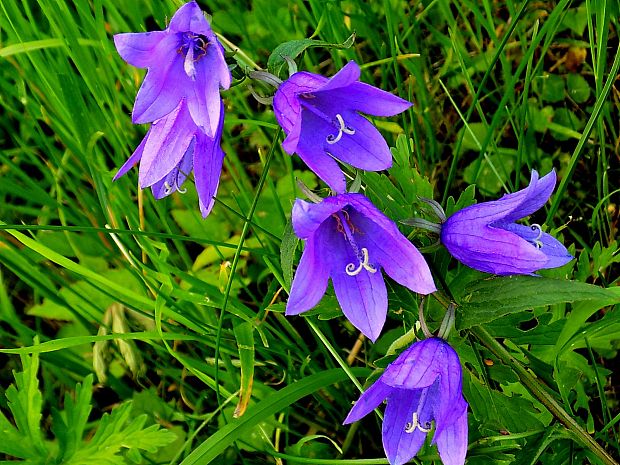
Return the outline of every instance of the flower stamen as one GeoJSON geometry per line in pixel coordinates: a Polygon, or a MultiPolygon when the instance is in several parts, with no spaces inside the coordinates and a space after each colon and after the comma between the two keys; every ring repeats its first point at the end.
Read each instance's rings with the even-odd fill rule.
{"type": "Polygon", "coordinates": [[[364,269],[371,273],[374,273],[378,270],[374,266],[369,263],[369,257],[367,248],[361,248],[362,259],[357,267],[354,263],[347,264],[345,268],[345,272],[350,276],[356,276],[364,269]]]}
{"type": "Polygon", "coordinates": [[[431,422],[428,421],[424,423],[424,427],[419,421],[418,412],[413,412],[412,421],[406,423],[404,430],[407,433],[413,433],[417,429],[423,433],[427,433],[431,431],[431,422]]]}
{"type": "Polygon", "coordinates": [[[338,122],[339,126],[338,131],[339,131],[337,135],[329,134],[326,139],[327,143],[331,145],[336,143],[341,140],[343,134],[354,135],[356,130],[346,125],[343,118],[340,114],[336,114],[336,118],[338,122]]]}
{"type": "Polygon", "coordinates": [[[183,44],[177,51],[182,54],[185,49],[186,53],[183,66],[185,72],[188,77],[194,80],[196,75],[195,64],[198,61],[207,54],[207,49],[209,42],[207,37],[201,34],[186,33],[183,38],[183,44]]]}

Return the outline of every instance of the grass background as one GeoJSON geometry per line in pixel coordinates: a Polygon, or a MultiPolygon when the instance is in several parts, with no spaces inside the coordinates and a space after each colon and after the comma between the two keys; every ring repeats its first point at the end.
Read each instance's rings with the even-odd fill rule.
{"type": "MultiPolygon", "coordinates": [[[[7,461],[19,456],[32,463],[129,463],[329,463],[385,463],[380,438],[380,422],[370,417],[350,428],[340,424],[359,392],[350,378],[363,381],[415,324],[418,300],[397,286],[390,286],[390,311],[384,335],[375,345],[365,342],[341,316],[332,292],[308,318],[284,318],[286,291],[301,250],[292,237],[288,221],[298,178],[324,196],[328,193],[298,159],[284,154],[271,108],[255,102],[243,77],[224,95],[226,114],[223,146],[227,154],[216,206],[206,221],[200,217],[194,188],[156,203],[148,191],[138,192],[136,170],[113,184],[112,177],[142,139],[147,127],[131,125],[130,111],[144,72],[126,65],[114,51],[113,33],[162,29],[181,1],[4,0],[0,6],[0,335],[0,383],[7,396],[0,396],[0,427],[18,427],[11,439],[30,445],[23,450],[1,449],[7,461]],[[81,457],[67,444],[69,436],[92,454],[81,457]],[[105,425],[116,425],[125,437],[115,438],[105,425]],[[10,405],[24,406],[22,425],[10,405]],[[22,370],[21,389],[8,387],[22,370]]],[[[416,106],[398,117],[375,121],[395,150],[395,167],[387,173],[360,174],[368,195],[395,220],[424,214],[416,196],[434,197],[450,211],[474,199],[492,198],[526,186],[532,168],[544,173],[555,167],[561,182],[546,209],[532,219],[562,236],[577,260],[546,275],[618,289],[618,223],[620,120],[618,2],[605,0],[543,1],[276,1],[200,1],[228,49],[236,50],[237,78],[256,64],[266,68],[269,55],[280,43],[309,37],[339,45],[356,32],[351,48],[314,47],[298,57],[299,68],[330,76],[351,59],[363,66],[362,80],[411,100],[416,106]]],[[[549,392],[578,423],[618,459],[616,352],[620,322],[610,301],[592,299],[573,305],[558,302],[505,316],[484,327],[546,384],[549,392]]],[[[452,340],[465,364],[465,394],[471,405],[469,463],[603,463],[590,449],[582,448],[517,379],[513,370],[466,330],[452,340]]],[[[441,249],[428,257],[458,297],[464,284],[482,276],[454,264],[441,249]]],[[[403,228],[417,245],[430,245],[435,238],[403,228]]],[[[429,303],[431,325],[441,321],[439,304],[429,303]]],[[[419,461],[438,460],[434,447],[424,447],[419,461]]],[[[262,95],[270,89],[254,85],[262,95]]]]}

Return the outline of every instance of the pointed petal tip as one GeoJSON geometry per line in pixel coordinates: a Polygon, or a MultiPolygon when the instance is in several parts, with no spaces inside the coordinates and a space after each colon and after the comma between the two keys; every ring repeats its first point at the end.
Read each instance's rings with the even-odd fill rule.
{"type": "Polygon", "coordinates": [[[289,300],[288,298],[287,303],[285,311],[285,316],[295,316],[309,310],[309,309],[302,306],[297,302],[295,302],[291,303],[291,298],[289,294],[289,300]]]}
{"type": "Polygon", "coordinates": [[[206,205],[201,201],[199,199],[199,205],[202,216],[204,220],[211,212],[215,204],[215,200],[214,198],[206,205]]]}
{"type": "Polygon", "coordinates": [[[358,421],[380,405],[388,396],[390,394],[391,388],[382,383],[380,378],[365,390],[354,404],[344,421],[343,424],[349,424],[358,421]]]}
{"type": "Polygon", "coordinates": [[[119,170],[114,176],[112,180],[115,181],[116,181],[126,174],[128,170],[126,171],[121,171],[119,168],[119,170]]]}

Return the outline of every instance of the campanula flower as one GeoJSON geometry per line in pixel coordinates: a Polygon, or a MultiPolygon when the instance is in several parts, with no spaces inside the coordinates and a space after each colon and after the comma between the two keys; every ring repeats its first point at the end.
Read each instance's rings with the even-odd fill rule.
{"type": "Polygon", "coordinates": [[[224,51],[196,2],[192,1],[182,6],[171,19],[167,28],[163,31],[115,34],[114,40],[118,53],[127,63],[140,68],[147,68],[148,72],[136,97],[132,116],[133,122],[137,124],[151,122],[160,119],[178,107],[181,100],[186,100],[189,112],[196,125],[201,127],[207,135],[213,137],[219,125],[221,108],[219,88],[228,89],[231,82],[231,75],[225,60],[224,51]]]}
{"type": "Polygon", "coordinates": [[[219,113],[220,120],[214,137],[210,139],[194,122],[184,100],[172,112],[153,123],[139,146],[114,177],[114,181],[122,176],[137,163],[140,162],[139,173],[139,186],[143,188],[150,187],[156,199],[160,199],[176,191],[185,192],[181,187],[190,172],[194,169],[194,176],[201,212],[204,218],[208,215],[214,203],[214,197],[217,191],[224,155],[220,145],[223,126],[223,109],[219,113]]]}
{"type": "Polygon", "coordinates": [[[538,173],[533,169],[529,187],[514,193],[505,195],[498,200],[480,203],[465,208],[451,215],[441,227],[441,241],[453,257],[470,267],[482,271],[499,275],[530,274],[540,269],[560,267],[573,258],[559,241],[543,231],[538,223],[528,226],[516,223],[515,221],[530,215],[542,207],[548,200],[556,184],[556,175],[554,170],[539,179],[538,173]]]}
{"type": "Polygon", "coordinates": [[[392,116],[402,112],[411,106],[410,102],[365,83],[359,82],[360,67],[352,60],[330,79],[308,72],[297,72],[280,85],[274,96],[273,105],[276,118],[287,136],[282,145],[288,154],[297,153],[311,169],[334,190],[339,193],[344,192],[346,187],[344,175],[334,158],[364,170],[375,171],[389,168],[393,162],[388,145],[375,126],[358,113],[380,116],[392,116]]]}
{"type": "Polygon", "coordinates": [[[428,434],[434,429],[433,442],[437,444],[438,451],[444,465],[464,465],[468,443],[467,404],[462,395],[462,375],[460,362],[457,353],[441,338],[430,338],[415,343],[399,355],[385,370],[378,380],[363,393],[350,412],[343,423],[348,424],[359,420],[376,408],[387,398],[387,402],[382,429],[383,446],[389,461],[392,465],[400,465],[407,462],[418,453],[428,434]]]}
{"type": "Polygon", "coordinates": [[[386,319],[388,302],[386,288],[381,269],[396,281],[414,291],[423,294],[428,294],[436,290],[429,268],[421,254],[400,232],[395,223],[378,210],[363,194],[349,193],[326,198],[316,204],[297,199],[293,207],[292,216],[293,227],[297,236],[305,240],[305,248],[293,280],[286,310],[286,315],[294,315],[309,310],[318,303],[326,290],[329,278],[331,278],[336,296],[345,315],[354,326],[373,341],[377,339],[386,319]]]}

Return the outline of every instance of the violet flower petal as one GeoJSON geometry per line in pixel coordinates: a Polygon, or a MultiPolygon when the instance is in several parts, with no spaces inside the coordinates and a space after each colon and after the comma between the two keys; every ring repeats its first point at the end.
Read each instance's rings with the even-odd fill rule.
{"type": "Polygon", "coordinates": [[[137,94],[132,115],[133,124],[141,124],[151,122],[162,118],[167,115],[177,106],[184,95],[184,90],[190,81],[183,70],[183,56],[175,52],[176,40],[170,36],[162,41],[171,46],[168,50],[164,50],[154,59],[158,62],[157,66],[149,67],[147,74],[137,94]]]}
{"type": "Polygon", "coordinates": [[[395,224],[391,224],[387,231],[379,226],[376,222],[360,213],[355,212],[351,214],[353,223],[363,231],[364,235],[359,241],[360,246],[366,247],[372,260],[379,264],[389,276],[400,284],[418,293],[425,295],[437,291],[429,268],[421,253],[397,229],[395,224]]]}
{"type": "Polygon", "coordinates": [[[162,40],[169,36],[165,31],[153,31],[142,33],[123,33],[114,35],[113,39],[117,50],[122,59],[131,65],[140,68],[145,68],[151,65],[158,56],[158,48],[162,40]]]}
{"type": "Polygon", "coordinates": [[[315,306],[321,299],[327,288],[329,276],[329,267],[325,260],[324,251],[327,245],[329,224],[324,224],[319,227],[316,235],[310,238],[306,241],[304,250],[293,280],[286,307],[285,315],[295,315],[308,310],[315,306]]]}
{"type": "MultiPolygon", "coordinates": [[[[502,218],[503,222],[513,222],[532,214],[544,206],[550,197],[555,187],[557,179],[554,169],[540,179],[536,170],[532,170],[530,183],[527,188],[523,189],[526,194],[519,205],[518,209],[513,211],[502,218]]],[[[504,198],[517,194],[505,195],[504,198]]]]}
{"type": "Polygon", "coordinates": [[[356,402],[344,421],[343,424],[349,424],[359,420],[376,408],[384,401],[393,390],[394,389],[382,383],[380,379],[379,379],[364,391],[364,392],[356,402]]]}
{"type": "Polygon", "coordinates": [[[541,247],[548,261],[540,268],[553,268],[562,266],[572,260],[573,256],[569,253],[564,245],[548,233],[542,232],[542,236],[538,237],[539,233],[530,226],[526,226],[521,224],[512,223],[502,224],[500,228],[513,233],[524,239],[531,244],[534,240],[539,240],[543,246],[541,247]]]}
{"type": "Polygon", "coordinates": [[[122,166],[118,171],[112,180],[115,181],[123,176],[141,160],[145,146],[150,134],[150,128],[149,130],[136,149],[130,157],[122,166]]]}
{"type": "Polygon", "coordinates": [[[333,76],[327,80],[326,80],[324,84],[317,88],[315,92],[322,92],[345,88],[351,84],[359,80],[361,72],[359,65],[353,61],[349,61],[344,67],[333,76]]]}
{"type": "MultiPolygon", "coordinates": [[[[352,135],[344,134],[339,142],[332,145],[327,144],[323,139],[323,150],[331,155],[335,158],[355,167],[367,171],[378,171],[390,168],[392,165],[392,156],[389,148],[384,138],[375,127],[365,118],[353,112],[348,112],[343,115],[346,122],[350,127],[355,128],[355,134],[352,135]]],[[[332,133],[337,133],[334,127],[332,133]]]]}
{"type": "Polygon", "coordinates": [[[445,359],[445,352],[444,345],[448,345],[443,340],[436,338],[429,338],[412,345],[407,349],[393,362],[386,368],[382,377],[382,381],[386,384],[393,387],[411,390],[426,388],[432,385],[443,370],[442,365],[445,359]]]}
{"type": "Polygon", "coordinates": [[[198,195],[200,208],[202,216],[206,218],[215,204],[214,199],[218,189],[225,154],[221,147],[221,140],[224,123],[224,114],[223,103],[219,102],[220,106],[219,123],[216,129],[215,137],[211,138],[203,134],[199,131],[197,135],[197,140],[196,149],[194,153],[194,162],[195,184],[198,195]]]}
{"type": "Polygon", "coordinates": [[[358,265],[358,259],[339,232],[331,231],[331,253],[327,259],[331,264],[330,274],[336,296],[344,314],[350,322],[373,342],[377,339],[386,320],[388,303],[386,286],[381,271],[377,269],[374,273],[363,269],[359,274],[352,276],[346,273],[345,269],[348,264],[358,265]]]}
{"type": "Polygon", "coordinates": [[[407,108],[410,103],[358,81],[360,74],[359,66],[354,62],[350,62],[330,79],[307,72],[298,72],[282,83],[276,92],[273,103],[275,116],[287,136],[283,142],[283,148],[288,154],[297,153],[311,169],[337,193],[344,193],[347,185],[343,174],[331,156],[361,169],[377,171],[391,167],[392,159],[389,147],[377,129],[356,111],[367,110],[377,114],[395,114],[407,108]]]}
{"type": "Polygon", "coordinates": [[[170,20],[170,22],[167,29],[171,32],[175,32],[176,33],[190,31],[197,34],[207,35],[212,33],[210,26],[204,16],[203,12],[195,1],[189,1],[178,9],[170,20]]]}
{"type": "Polygon", "coordinates": [[[489,226],[480,227],[476,224],[469,224],[469,231],[459,230],[451,230],[455,232],[442,234],[442,242],[456,259],[471,267],[481,271],[500,275],[519,274],[527,274],[543,267],[548,260],[545,254],[530,243],[515,234],[500,228],[489,226]]]}
{"type": "Polygon", "coordinates": [[[383,443],[387,458],[392,465],[401,465],[406,463],[418,453],[426,438],[426,434],[419,429],[415,429],[409,433],[405,431],[406,424],[412,421],[413,413],[417,410],[421,395],[421,390],[416,390],[394,389],[390,394],[385,412],[382,430],[383,443]]]}
{"type": "MultiPolygon", "coordinates": [[[[222,104],[219,92],[219,82],[215,80],[196,80],[195,85],[188,88],[189,96],[187,101],[189,113],[197,126],[201,127],[208,137],[214,137],[219,126],[220,116],[222,109],[222,104]]],[[[208,74],[208,62],[205,58],[195,63],[196,73],[208,74]]]]}
{"type": "Polygon", "coordinates": [[[208,136],[213,137],[217,129],[220,108],[219,99],[219,88],[229,89],[232,78],[225,59],[224,50],[196,2],[191,1],[179,8],[164,31],[115,35],[115,43],[120,54],[128,63],[141,67],[147,67],[148,71],[136,98],[132,115],[133,122],[137,124],[155,121],[164,117],[178,105],[181,99],[186,99],[192,117],[208,136]]]}
{"type": "Polygon", "coordinates": [[[329,217],[343,208],[348,204],[349,196],[343,195],[328,197],[317,204],[299,199],[296,200],[293,206],[292,217],[292,224],[295,234],[301,239],[307,239],[312,236],[321,224],[329,217]]]}
{"type": "Polygon", "coordinates": [[[352,82],[347,90],[346,96],[336,91],[330,91],[324,93],[335,107],[347,107],[358,112],[371,115],[383,117],[388,117],[396,115],[410,108],[413,104],[410,102],[390,93],[363,82],[352,82]]]}
{"type": "Polygon", "coordinates": [[[460,411],[460,413],[454,421],[446,425],[440,433],[435,432],[434,442],[436,442],[439,454],[444,465],[464,465],[468,444],[467,404],[463,401],[464,408],[461,407],[458,409],[453,406],[455,412],[460,411]]]}
{"type": "Polygon", "coordinates": [[[458,355],[443,339],[431,338],[414,343],[389,364],[377,381],[363,394],[347,416],[346,424],[358,420],[378,406],[383,398],[387,396],[387,405],[384,416],[382,432],[384,449],[391,465],[401,465],[409,461],[419,451],[427,436],[432,430],[433,420],[435,424],[433,442],[437,443],[440,455],[446,465],[464,465],[468,439],[467,434],[467,404],[462,395],[462,374],[458,355]],[[445,383],[445,378],[449,378],[449,382],[445,383]]]}
{"type": "Polygon", "coordinates": [[[322,179],[337,193],[342,193],[346,191],[346,183],[344,175],[342,171],[335,160],[324,151],[323,145],[330,129],[323,121],[313,114],[306,112],[303,117],[304,131],[305,137],[299,137],[296,149],[299,156],[313,172],[322,179]]]}
{"type": "Polygon", "coordinates": [[[182,101],[170,114],[152,124],[148,139],[144,148],[139,173],[139,183],[142,188],[150,186],[160,180],[177,166],[195,136],[196,128],[190,117],[185,105],[182,101]]]}
{"type": "Polygon", "coordinates": [[[154,198],[158,200],[167,196],[180,189],[188,176],[192,169],[195,141],[193,140],[190,144],[179,164],[162,179],[151,186],[151,190],[154,198]]]}
{"type": "MultiPolygon", "coordinates": [[[[321,246],[316,242],[312,243],[312,253],[320,257],[321,266],[327,269],[332,280],[337,299],[346,317],[371,340],[376,340],[385,322],[387,311],[387,291],[380,268],[384,264],[391,273],[417,290],[429,291],[435,288],[428,267],[412,250],[416,250],[398,230],[395,224],[378,210],[363,194],[349,193],[329,197],[316,204],[297,199],[293,207],[292,224],[297,236],[308,241],[315,240],[321,230],[321,246]],[[403,252],[397,258],[379,241],[396,243],[396,253],[403,252]],[[413,283],[410,276],[419,278],[419,282],[413,283]],[[395,261],[404,259],[400,265],[393,265],[395,261]]],[[[289,303],[287,313],[298,313],[308,309],[309,302],[300,297],[295,284],[291,294],[294,304],[289,303]]],[[[311,276],[306,276],[308,267],[305,263],[297,269],[294,281],[302,282],[302,289],[306,289],[308,280],[313,281],[314,270],[311,276]]],[[[310,301],[313,305],[319,300],[313,293],[310,301]]],[[[319,280],[319,289],[324,293],[323,278],[319,280]]]]}

